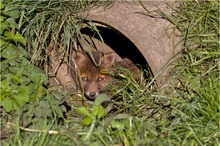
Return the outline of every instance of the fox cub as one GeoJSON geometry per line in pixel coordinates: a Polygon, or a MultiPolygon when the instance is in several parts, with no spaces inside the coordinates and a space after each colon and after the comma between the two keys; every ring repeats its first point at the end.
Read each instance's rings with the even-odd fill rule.
{"type": "Polygon", "coordinates": [[[105,88],[108,84],[110,77],[110,76],[102,74],[101,75],[101,70],[103,70],[110,71],[113,64],[114,64],[115,60],[115,53],[109,53],[105,54],[102,52],[97,51],[93,51],[91,52],[93,57],[89,57],[91,56],[87,54],[89,53],[81,52],[77,52],[74,52],[72,58],[74,64],[75,64],[79,71],[79,81],[81,88],[84,92],[85,96],[90,100],[94,100],[105,88]],[[93,62],[95,61],[96,63],[93,62]]]}

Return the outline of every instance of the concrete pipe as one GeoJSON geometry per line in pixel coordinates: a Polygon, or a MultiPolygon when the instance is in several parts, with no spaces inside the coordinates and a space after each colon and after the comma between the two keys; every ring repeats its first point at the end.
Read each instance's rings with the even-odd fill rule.
{"type": "MultiPolygon", "coordinates": [[[[104,41],[111,49],[116,50],[117,54],[119,51],[119,58],[123,57],[123,51],[127,55],[134,59],[134,63],[140,64],[147,63],[150,67],[154,75],[160,74],[158,78],[156,80],[159,86],[163,84],[166,80],[167,74],[167,70],[163,71],[161,74],[160,73],[166,65],[178,50],[180,50],[180,45],[176,45],[181,39],[174,34],[174,27],[168,20],[164,19],[158,15],[154,17],[154,16],[145,15],[148,13],[139,2],[115,2],[111,7],[106,9],[102,8],[96,8],[89,11],[88,17],[97,27],[100,31],[104,39],[104,41]],[[124,41],[127,39],[129,41],[124,41]]],[[[141,3],[150,11],[154,14],[160,10],[164,13],[169,15],[172,11],[165,2],[157,1],[145,1],[141,3]]],[[[94,34],[90,33],[85,30],[81,30],[84,31],[86,35],[95,39],[94,34]]],[[[171,4],[175,4],[177,3],[172,1],[171,4]]],[[[94,41],[98,43],[97,39],[94,41]]]]}

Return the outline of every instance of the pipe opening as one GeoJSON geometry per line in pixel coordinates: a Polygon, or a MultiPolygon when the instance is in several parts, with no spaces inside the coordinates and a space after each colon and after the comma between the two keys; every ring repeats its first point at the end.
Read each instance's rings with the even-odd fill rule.
{"type": "Polygon", "coordinates": [[[118,31],[114,29],[108,28],[110,27],[96,26],[99,31],[100,35],[101,35],[105,45],[107,45],[107,47],[103,46],[101,46],[102,48],[95,46],[98,44],[97,41],[102,44],[100,37],[97,32],[92,31],[91,29],[86,27],[82,29],[81,28],[81,33],[86,36],[93,40],[92,44],[95,49],[97,47],[98,50],[105,52],[109,52],[112,50],[116,52],[119,57],[118,60],[122,59],[127,58],[133,62],[133,63],[141,66],[143,70],[144,69],[150,68],[147,62],[139,50],[128,38],[118,31]]]}

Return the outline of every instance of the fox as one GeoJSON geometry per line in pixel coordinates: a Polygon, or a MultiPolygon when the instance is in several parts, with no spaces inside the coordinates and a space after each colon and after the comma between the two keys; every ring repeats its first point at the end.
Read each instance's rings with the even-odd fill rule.
{"type": "Polygon", "coordinates": [[[109,83],[110,79],[110,76],[106,74],[102,74],[101,71],[103,70],[108,72],[109,71],[110,72],[113,65],[115,61],[115,52],[105,53],[98,51],[91,51],[89,56],[89,52],[85,52],[75,51],[72,56],[72,60],[79,72],[78,76],[78,80],[81,88],[86,98],[90,100],[95,100],[95,98],[103,92],[109,83]]]}

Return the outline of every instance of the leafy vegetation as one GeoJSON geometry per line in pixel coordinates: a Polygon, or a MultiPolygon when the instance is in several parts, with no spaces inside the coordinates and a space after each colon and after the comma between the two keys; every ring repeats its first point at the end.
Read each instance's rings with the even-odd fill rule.
{"type": "MultiPolygon", "coordinates": [[[[20,116],[21,119],[27,119],[22,121],[22,125],[28,125],[34,123],[39,123],[38,118],[47,117],[51,117],[52,113],[59,116],[57,117],[62,117],[62,111],[58,104],[52,101],[54,97],[47,91],[46,86],[48,82],[47,77],[40,68],[37,67],[30,63],[30,54],[23,48],[26,44],[25,38],[18,32],[20,27],[17,21],[22,22],[21,14],[19,11],[11,9],[10,6],[0,3],[1,9],[1,59],[1,82],[0,86],[1,96],[1,126],[7,122],[15,122],[15,115],[20,116]],[[50,106],[55,106],[57,110],[52,110],[50,106]],[[6,119],[12,119],[9,121],[6,119]],[[47,110],[47,112],[44,111],[47,110]]],[[[1,128],[3,133],[8,130],[1,128]]]]}
{"type": "Polygon", "coordinates": [[[19,33],[17,30],[19,25],[16,22],[16,20],[20,15],[18,11],[14,11],[9,9],[8,7],[1,3],[1,106],[8,112],[15,110],[20,110],[20,108],[24,106],[27,102],[31,101],[35,101],[41,98],[45,95],[46,91],[43,86],[47,81],[46,77],[40,69],[36,67],[29,63],[28,58],[28,52],[22,48],[26,43],[25,39],[19,33]]]}
{"type": "MultiPolygon", "coordinates": [[[[220,117],[219,110],[220,107],[219,102],[219,71],[220,67],[219,62],[219,1],[182,1],[171,16],[165,14],[158,10],[159,14],[171,22],[182,32],[183,42],[181,55],[176,62],[174,67],[170,72],[170,78],[166,86],[159,89],[154,85],[143,80],[139,84],[134,80],[131,74],[127,76],[123,76],[124,80],[117,86],[112,87],[113,94],[117,98],[113,100],[115,110],[117,111],[108,113],[113,104],[106,95],[101,95],[95,100],[93,105],[84,107],[73,104],[70,112],[64,105],[65,99],[71,96],[60,88],[51,88],[47,87],[47,79],[41,70],[29,62],[31,62],[46,70],[48,46],[52,45],[65,48],[80,37],[80,28],[88,25],[84,22],[83,11],[93,6],[109,6],[112,2],[77,1],[69,2],[50,1],[28,2],[13,2],[13,8],[10,2],[1,4],[1,103],[1,140],[1,144],[8,145],[94,145],[215,145],[219,145],[219,122],[220,117]],[[110,102],[108,107],[104,108],[100,105],[105,101],[110,102]],[[68,117],[63,117],[66,113],[68,117]]],[[[91,29],[97,29],[93,25],[91,29]]]]}

